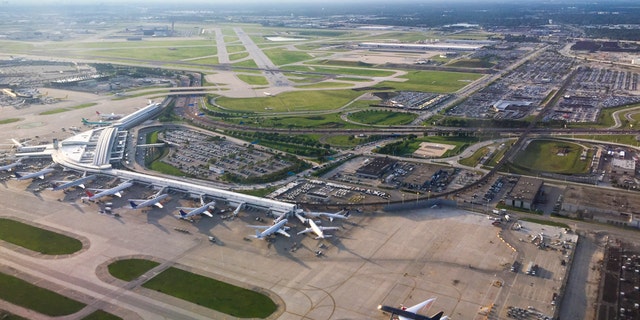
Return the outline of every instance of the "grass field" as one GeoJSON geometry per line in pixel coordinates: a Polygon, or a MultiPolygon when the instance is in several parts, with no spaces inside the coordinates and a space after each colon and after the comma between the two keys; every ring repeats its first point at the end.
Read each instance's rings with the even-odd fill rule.
{"type": "Polygon", "coordinates": [[[246,50],[246,48],[242,45],[228,45],[230,46],[226,46],[227,53],[230,54],[241,52],[245,52],[246,50]]]}
{"type": "Polygon", "coordinates": [[[246,58],[247,57],[249,57],[249,53],[247,52],[241,52],[237,53],[229,54],[228,58],[229,58],[230,61],[234,61],[246,58]]]}
{"type": "Polygon", "coordinates": [[[237,77],[241,80],[250,85],[267,85],[269,84],[267,80],[264,76],[252,75],[236,74],[237,77]]]}
{"type": "Polygon", "coordinates": [[[13,220],[4,218],[0,218],[0,239],[6,241],[33,251],[48,255],[55,255],[72,254],[82,249],[82,242],[76,239],[54,232],[36,227],[13,220]]]}
{"type": "Polygon", "coordinates": [[[3,124],[7,124],[15,122],[22,120],[22,118],[5,118],[0,120],[0,125],[3,124]]]}
{"type": "Polygon", "coordinates": [[[110,274],[114,277],[127,282],[131,281],[137,278],[160,264],[158,262],[142,259],[126,259],[122,260],[119,260],[108,265],[108,269],[110,274]]]}
{"type": "Polygon", "coordinates": [[[307,53],[303,51],[291,51],[286,49],[280,48],[273,49],[267,49],[262,51],[274,64],[278,66],[309,60],[314,58],[307,53]]]}
{"type": "Polygon", "coordinates": [[[29,320],[29,319],[18,316],[2,310],[0,308],[0,319],[5,320],[29,320]]]}
{"type": "Polygon", "coordinates": [[[102,310],[98,310],[94,312],[83,318],[81,319],[84,320],[114,320],[123,319],[119,317],[109,313],[102,310]]]}
{"type": "Polygon", "coordinates": [[[69,111],[74,110],[81,109],[94,106],[98,104],[96,103],[86,103],[81,105],[65,108],[59,108],[46,111],[39,113],[39,115],[50,115],[69,111]]]}
{"type": "Polygon", "coordinates": [[[264,197],[269,194],[278,189],[278,187],[274,186],[273,187],[261,188],[262,189],[244,190],[238,190],[234,192],[260,197],[264,197]]]}
{"type": "Polygon", "coordinates": [[[269,297],[257,292],[239,287],[203,276],[172,267],[155,276],[150,280],[143,284],[143,287],[158,291],[229,315],[242,318],[266,318],[277,310],[277,306],[269,297]]]}
{"type": "Polygon", "coordinates": [[[325,139],[324,141],[329,144],[333,146],[340,147],[353,147],[358,145],[366,141],[365,139],[360,138],[356,137],[353,135],[333,135],[335,136],[330,136],[325,139]]]}
{"type": "Polygon", "coordinates": [[[173,47],[149,49],[142,50],[137,48],[127,49],[115,49],[92,51],[89,54],[107,57],[127,58],[138,59],[164,61],[177,61],[185,59],[194,58],[213,55],[217,54],[217,47],[209,45],[208,46],[188,47],[173,47]]]}
{"type": "Polygon", "coordinates": [[[183,172],[178,168],[169,164],[163,162],[158,160],[152,162],[149,166],[150,169],[158,172],[175,176],[183,176],[187,175],[187,174],[183,172]]]}
{"type": "Polygon", "coordinates": [[[409,140],[405,140],[385,145],[377,150],[378,153],[399,156],[406,156],[410,155],[418,149],[421,142],[427,142],[448,144],[455,145],[454,149],[446,151],[442,157],[449,157],[458,154],[463,150],[467,148],[470,144],[478,142],[478,138],[474,137],[448,136],[430,136],[409,140]]]}
{"type": "Polygon", "coordinates": [[[298,85],[295,87],[300,88],[321,88],[325,89],[332,88],[344,88],[351,87],[355,86],[351,83],[339,82],[324,81],[322,82],[314,83],[312,84],[298,85]]]}
{"type": "Polygon", "coordinates": [[[303,66],[299,65],[293,65],[291,66],[287,66],[280,68],[284,70],[306,72],[315,72],[327,74],[344,75],[358,76],[377,77],[384,77],[393,75],[395,72],[387,70],[376,69],[360,68],[336,67],[325,66],[307,65],[303,66]]]}
{"type": "Polygon", "coordinates": [[[390,87],[396,90],[409,91],[421,91],[439,93],[449,93],[454,92],[464,87],[470,83],[482,77],[481,74],[455,72],[437,71],[411,71],[401,78],[407,78],[407,82],[402,82],[384,81],[375,86],[377,88],[386,88],[390,87]]]}
{"type": "Polygon", "coordinates": [[[356,122],[365,124],[380,125],[405,125],[410,123],[417,118],[417,114],[409,113],[388,111],[376,110],[366,110],[349,114],[349,119],[356,122]]]}
{"type": "Polygon", "coordinates": [[[331,114],[301,116],[266,117],[257,116],[255,117],[244,118],[226,119],[225,122],[239,124],[263,127],[284,128],[360,128],[364,126],[353,124],[343,121],[337,113],[333,113],[331,114]]]}
{"type": "Polygon", "coordinates": [[[232,65],[238,67],[253,68],[257,68],[257,65],[253,59],[247,59],[249,60],[245,60],[234,63],[232,63],[232,65]]]}
{"type": "Polygon", "coordinates": [[[467,158],[462,159],[458,161],[461,165],[469,166],[470,167],[474,167],[479,164],[481,158],[487,155],[489,151],[488,147],[483,147],[475,151],[473,155],[467,158]]]}
{"type": "MultiPolygon", "coordinates": [[[[585,173],[590,162],[587,160],[580,160],[580,156],[583,149],[580,145],[573,143],[563,141],[545,140],[532,140],[527,146],[526,149],[518,154],[514,161],[518,166],[536,171],[540,171],[569,174],[580,173],[585,173]]],[[[591,159],[588,155],[586,159],[591,159]]]]}
{"type": "Polygon", "coordinates": [[[640,145],[640,141],[637,140],[636,136],[632,135],[575,135],[571,138],[593,140],[609,142],[624,144],[632,146],[636,146],[636,147],[640,145]]]}
{"type": "Polygon", "coordinates": [[[310,111],[327,110],[331,110],[340,108],[363,93],[350,90],[331,90],[329,91],[311,91],[289,92],[281,93],[275,96],[254,98],[231,98],[221,97],[216,100],[217,104],[227,109],[238,111],[261,112],[269,111],[276,112],[310,111]]]}
{"type": "Polygon", "coordinates": [[[37,312],[53,317],[68,315],[78,312],[85,307],[85,304],[61,295],[47,289],[41,288],[21,279],[2,273],[0,273],[0,299],[37,312]]]}

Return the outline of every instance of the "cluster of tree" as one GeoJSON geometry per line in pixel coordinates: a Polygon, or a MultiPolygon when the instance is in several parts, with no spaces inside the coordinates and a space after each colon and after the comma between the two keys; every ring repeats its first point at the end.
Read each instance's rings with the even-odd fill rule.
{"type": "Polygon", "coordinates": [[[159,68],[137,67],[131,66],[117,65],[100,63],[98,64],[93,64],[97,71],[100,73],[112,76],[129,76],[135,78],[144,78],[150,76],[173,77],[184,72],[172,70],[159,68]]]}

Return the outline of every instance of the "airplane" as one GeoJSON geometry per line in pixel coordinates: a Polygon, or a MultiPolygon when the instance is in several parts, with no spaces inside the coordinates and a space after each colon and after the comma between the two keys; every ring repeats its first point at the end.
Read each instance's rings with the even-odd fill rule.
{"type": "Polygon", "coordinates": [[[125,115],[123,114],[118,114],[112,113],[108,114],[104,114],[98,111],[96,111],[96,113],[100,119],[105,120],[117,120],[123,117],[125,115]]]}
{"type": "Polygon", "coordinates": [[[90,189],[94,191],[98,191],[99,192],[95,194],[89,191],[89,190],[85,191],[88,197],[87,199],[91,201],[93,201],[109,195],[114,195],[118,197],[121,197],[121,191],[132,186],[134,184],[131,182],[127,181],[109,189],[90,189]]]}
{"type": "Polygon", "coordinates": [[[273,94],[268,92],[264,92],[262,93],[266,96],[273,96],[273,94]]]}
{"type": "Polygon", "coordinates": [[[440,312],[435,315],[430,317],[416,313],[422,309],[428,309],[435,300],[437,298],[431,298],[413,306],[408,308],[401,306],[401,308],[397,308],[389,306],[379,305],[378,308],[379,310],[391,313],[390,319],[397,315],[399,320],[446,320],[450,318],[447,316],[443,316],[444,312],[440,312]]]}
{"type": "Polygon", "coordinates": [[[245,203],[246,202],[241,202],[233,212],[232,214],[233,216],[237,216],[242,208],[244,207],[245,203]]]}
{"type": "Polygon", "coordinates": [[[315,212],[309,211],[305,212],[300,209],[298,212],[301,213],[305,216],[310,216],[315,218],[320,217],[328,217],[330,221],[333,221],[333,219],[348,219],[348,213],[343,215],[342,212],[345,210],[335,213],[319,212],[315,212]]]}
{"type": "Polygon", "coordinates": [[[28,172],[14,172],[14,174],[17,180],[37,179],[35,178],[44,179],[45,175],[54,171],[54,169],[50,168],[46,168],[39,171],[30,173],[28,172]]]}
{"type": "Polygon", "coordinates": [[[0,166],[0,171],[10,171],[15,167],[21,164],[22,159],[18,159],[17,161],[10,164],[4,165],[5,166],[0,166]]]}
{"type": "Polygon", "coordinates": [[[318,226],[312,219],[304,218],[297,213],[294,214],[303,222],[301,223],[307,223],[311,226],[309,227],[304,230],[297,233],[298,235],[306,233],[312,232],[316,233],[317,237],[314,239],[323,239],[328,238],[333,236],[331,235],[326,235],[325,236],[324,231],[329,230],[337,230],[340,228],[338,227],[326,227],[318,226]]]}
{"type": "Polygon", "coordinates": [[[53,191],[64,190],[73,187],[77,186],[83,189],[85,188],[85,183],[93,180],[98,176],[94,175],[88,175],[90,176],[85,176],[80,178],[73,181],[57,181],[53,183],[56,184],[60,184],[52,188],[53,191]]]}
{"type": "Polygon", "coordinates": [[[130,203],[132,209],[139,209],[151,206],[155,206],[159,208],[163,208],[161,201],[169,196],[168,194],[161,194],[154,197],[146,200],[142,199],[129,199],[129,203],[130,203]]]}
{"type": "Polygon", "coordinates": [[[287,237],[291,237],[290,236],[285,230],[284,226],[288,221],[287,219],[283,219],[271,226],[257,226],[249,225],[249,227],[257,229],[265,229],[264,231],[260,232],[256,229],[256,235],[252,237],[254,237],[258,239],[264,239],[270,235],[275,233],[279,233],[287,237]]]}
{"type": "Polygon", "coordinates": [[[208,203],[204,203],[203,199],[201,197],[201,206],[197,208],[190,208],[180,207],[179,213],[181,213],[179,215],[175,215],[176,218],[183,219],[189,219],[194,216],[197,215],[203,214],[209,216],[209,217],[213,217],[213,215],[208,211],[211,207],[215,207],[216,201],[212,201],[208,203]],[[191,211],[187,212],[186,212],[182,209],[187,209],[191,211]]]}
{"type": "Polygon", "coordinates": [[[108,126],[112,124],[111,122],[103,121],[90,121],[84,118],[82,118],[82,122],[84,125],[93,126],[108,126]]]}

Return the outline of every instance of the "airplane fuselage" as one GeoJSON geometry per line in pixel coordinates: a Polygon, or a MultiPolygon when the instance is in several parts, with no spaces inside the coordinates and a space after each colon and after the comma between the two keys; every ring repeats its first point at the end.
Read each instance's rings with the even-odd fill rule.
{"type": "Polygon", "coordinates": [[[443,311],[431,317],[426,316],[422,315],[398,308],[387,306],[382,305],[378,307],[379,310],[391,313],[392,316],[395,315],[409,319],[418,320],[440,320],[443,314],[443,311]]]}

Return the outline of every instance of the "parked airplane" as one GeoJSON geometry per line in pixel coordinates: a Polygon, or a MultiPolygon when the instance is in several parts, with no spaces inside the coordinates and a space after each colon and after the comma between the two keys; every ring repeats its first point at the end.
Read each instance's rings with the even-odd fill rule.
{"type": "Polygon", "coordinates": [[[348,210],[346,215],[341,213],[345,210],[343,210],[336,213],[319,212],[315,212],[309,211],[305,212],[302,210],[300,208],[298,212],[302,213],[305,217],[309,216],[314,218],[321,217],[328,217],[332,222],[334,218],[335,219],[348,219],[348,210]]]}
{"type": "Polygon", "coordinates": [[[111,122],[105,121],[90,121],[84,118],[82,118],[82,122],[84,125],[93,126],[108,126],[112,124],[111,122]]]}
{"type": "Polygon", "coordinates": [[[123,114],[117,114],[113,113],[107,114],[100,113],[99,111],[96,111],[96,113],[100,119],[105,120],[117,120],[123,117],[125,115],[123,114]]]}
{"type": "Polygon", "coordinates": [[[37,179],[35,178],[44,179],[45,175],[54,171],[54,169],[50,168],[46,168],[39,171],[30,173],[28,172],[14,172],[14,174],[17,180],[37,179]]]}
{"type": "Polygon", "coordinates": [[[206,215],[210,217],[214,217],[213,216],[208,210],[211,208],[215,207],[216,201],[212,201],[208,203],[205,204],[201,197],[201,206],[197,208],[191,208],[179,207],[179,215],[175,215],[176,218],[183,219],[189,219],[193,217],[194,216],[202,214],[206,215]],[[189,212],[185,212],[184,209],[190,210],[189,212]]]}
{"type": "Polygon", "coordinates": [[[18,159],[17,161],[10,164],[4,165],[5,166],[0,166],[0,171],[10,171],[15,167],[21,164],[21,160],[23,159],[18,159]]]}
{"type": "Polygon", "coordinates": [[[317,235],[315,239],[323,239],[328,238],[333,236],[330,235],[326,235],[325,236],[324,231],[329,230],[337,230],[340,228],[338,227],[327,227],[319,226],[311,219],[302,217],[297,213],[295,213],[296,217],[297,217],[304,223],[308,223],[310,227],[305,229],[305,230],[298,232],[298,235],[313,232],[317,235]]]}
{"type": "Polygon", "coordinates": [[[88,176],[82,177],[73,181],[55,181],[54,184],[58,184],[56,186],[52,188],[53,191],[64,190],[73,187],[77,186],[83,189],[85,188],[85,183],[93,180],[98,176],[94,175],[90,175],[88,176]]]}
{"type": "Polygon", "coordinates": [[[163,208],[163,206],[161,202],[162,200],[168,197],[168,194],[159,194],[161,195],[157,195],[150,199],[145,200],[143,199],[129,199],[129,203],[130,203],[132,209],[140,209],[151,206],[155,206],[159,208],[163,208]]]}
{"type": "Polygon", "coordinates": [[[242,208],[244,207],[245,203],[246,202],[242,202],[242,204],[241,202],[233,212],[232,214],[233,216],[237,216],[242,208]]]}
{"type": "Polygon", "coordinates": [[[249,227],[257,229],[264,229],[264,231],[260,232],[256,229],[256,234],[254,237],[258,239],[263,239],[274,233],[279,233],[287,237],[291,237],[290,236],[284,229],[284,225],[289,221],[287,219],[283,219],[271,226],[259,226],[249,225],[249,227]]]}
{"type": "Polygon", "coordinates": [[[109,195],[114,195],[118,197],[121,197],[121,191],[132,186],[134,184],[131,182],[127,181],[109,189],[92,189],[90,190],[97,191],[99,192],[95,194],[88,190],[84,192],[87,194],[89,200],[93,201],[109,195]]]}
{"type": "Polygon", "coordinates": [[[429,309],[431,305],[435,300],[437,298],[431,298],[413,306],[408,308],[402,306],[401,308],[397,308],[389,306],[379,305],[378,308],[379,310],[391,313],[391,320],[397,315],[399,320],[411,320],[409,319],[418,320],[445,320],[450,319],[446,316],[442,316],[444,312],[440,312],[435,315],[431,317],[421,315],[417,313],[422,309],[429,309]]]}

